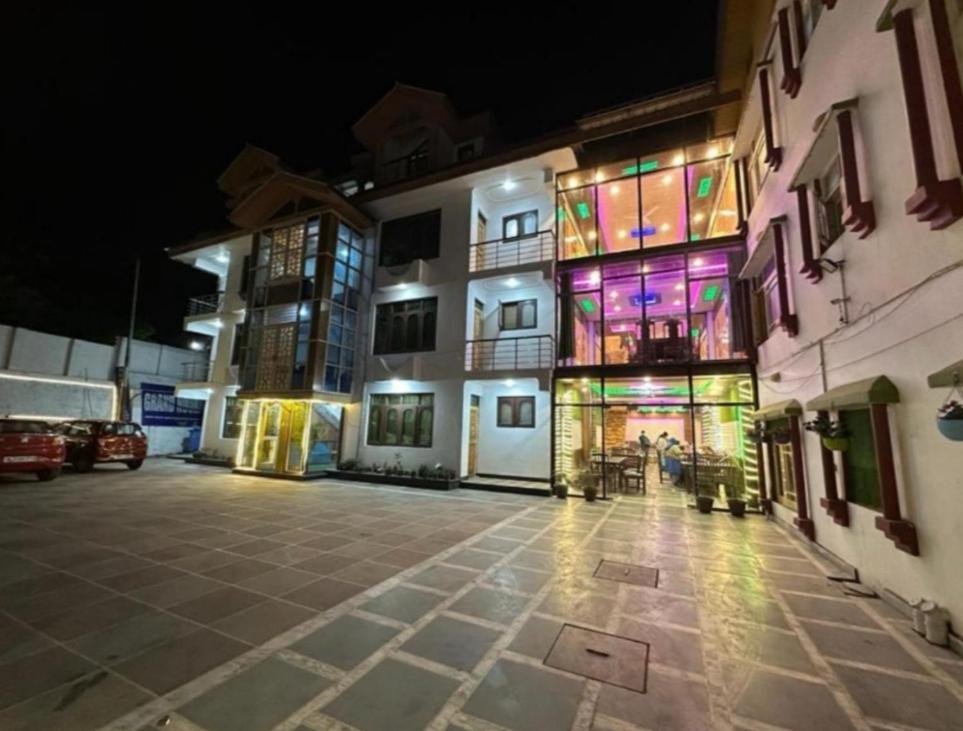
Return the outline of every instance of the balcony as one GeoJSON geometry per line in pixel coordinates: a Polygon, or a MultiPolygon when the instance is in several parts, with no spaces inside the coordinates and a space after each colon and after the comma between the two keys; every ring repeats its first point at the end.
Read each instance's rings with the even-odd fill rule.
{"type": "Polygon", "coordinates": [[[187,317],[212,314],[217,313],[222,304],[224,292],[217,292],[212,294],[204,295],[188,299],[187,317]]]}
{"type": "Polygon", "coordinates": [[[552,230],[544,230],[527,236],[505,239],[500,239],[470,244],[469,272],[478,272],[539,263],[553,260],[555,255],[555,238],[552,230]]]}
{"type": "Polygon", "coordinates": [[[554,353],[554,338],[550,335],[538,335],[534,336],[471,340],[466,343],[465,371],[513,371],[529,369],[545,369],[553,367],[554,353]]]}
{"type": "Polygon", "coordinates": [[[212,369],[213,363],[208,361],[193,361],[181,363],[181,381],[193,383],[206,383],[212,381],[212,369]]]}

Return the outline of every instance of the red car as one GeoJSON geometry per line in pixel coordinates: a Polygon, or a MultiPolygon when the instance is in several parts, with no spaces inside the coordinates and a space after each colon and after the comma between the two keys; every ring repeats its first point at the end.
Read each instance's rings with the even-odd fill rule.
{"type": "Polygon", "coordinates": [[[126,464],[129,469],[134,470],[140,468],[147,454],[148,437],[137,423],[99,420],[78,420],[63,423],[59,428],[66,440],[66,462],[71,464],[77,472],[88,472],[98,463],[120,462],[126,464]]]}
{"type": "Polygon", "coordinates": [[[0,473],[14,473],[33,472],[41,482],[52,480],[60,474],[65,458],[65,439],[57,433],[55,427],[43,421],[27,419],[0,419],[0,473]]]}

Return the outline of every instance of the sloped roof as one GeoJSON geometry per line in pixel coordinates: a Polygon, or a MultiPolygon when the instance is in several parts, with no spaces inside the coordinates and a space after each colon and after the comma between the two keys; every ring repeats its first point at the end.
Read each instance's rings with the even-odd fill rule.
{"type": "Polygon", "coordinates": [[[217,180],[218,187],[224,192],[231,196],[238,196],[255,181],[265,178],[283,167],[278,156],[254,145],[246,144],[243,150],[236,156],[217,180]]]}
{"type": "Polygon", "coordinates": [[[338,192],[325,183],[284,171],[278,171],[238,202],[228,217],[232,224],[244,229],[255,229],[264,225],[281,208],[290,201],[307,198],[318,203],[320,207],[328,208],[336,212],[346,220],[361,228],[366,228],[372,225],[371,220],[338,192]]]}
{"type": "Polygon", "coordinates": [[[447,127],[457,122],[458,115],[448,97],[442,93],[396,82],[394,86],[359,119],[352,127],[353,135],[366,147],[371,149],[387,136],[388,131],[394,126],[403,112],[408,111],[422,119],[447,127]]]}

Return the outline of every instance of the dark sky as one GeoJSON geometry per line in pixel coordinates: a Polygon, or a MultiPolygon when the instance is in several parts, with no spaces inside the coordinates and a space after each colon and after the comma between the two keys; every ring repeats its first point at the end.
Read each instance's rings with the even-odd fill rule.
{"type": "Polygon", "coordinates": [[[316,3],[312,12],[272,3],[257,11],[239,7],[178,9],[150,14],[131,4],[131,12],[38,8],[6,11],[3,51],[3,229],[0,235],[0,322],[101,340],[125,331],[134,258],[143,257],[144,273],[138,332],[164,342],[178,343],[187,296],[214,291],[213,279],[167,260],[163,248],[220,226],[225,210],[214,180],[247,140],[273,151],[295,168],[340,172],[356,147],[348,129],[396,80],[447,92],[462,113],[490,109],[508,141],[538,135],[567,124],[584,113],[713,75],[716,0],[618,3],[595,1],[551,5],[406,3],[385,11],[386,3],[340,3],[337,18],[325,12],[333,3],[316,3]]]}

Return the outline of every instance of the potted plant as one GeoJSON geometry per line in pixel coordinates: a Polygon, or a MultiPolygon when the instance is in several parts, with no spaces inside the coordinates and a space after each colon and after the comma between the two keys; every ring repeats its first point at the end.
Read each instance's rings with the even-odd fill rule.
{"type": "Polygon", "coordinates": [[[569,490],[566,476],[562,473],[557,473],[555,477],[553,485],[553,494],[560,499],[566,499],[568,495],[568,490],[569,490]]]}
{"type": "Polygon", "coordinates": [[[963,404],[955,400],[948,400],[938,411],[937,425],[941,434],[948,439],[954,441],[963,441],[963,404]]]}
{"type": "Polygon", "coordinates": [[[577,479],[577,484],[585,499],[589,502],[595,501],[598,495],[597,477],[589,471],[585,471],[580,473],[577,479]]]}
{"type": "Polygon", "coordinates": [[[701,491],[696,494],[695,500],[698,511],[703,514],[710,514],[712,511],[715,499],[714,494],[706,491],[701,491]]]}
{"type": "Polygon", "coordinates": [[[830,420],[827,416],[820,415],[813,420],[805,423],[805,429],[820,435],[823,446],[830,450],[843,452],[847,450],[849,446],[849,437],[848,432],[843,422],[830,420]]]}
{"type": "Polygon", "coordinates": [[[757,444],[763,443],[765,441],[766,435],[764,427],[761,425],[746,432],[745,436],[750,443],[757,444]]]}
{"type": "Polygon", "coordinates": [[[786,445],[791,443],[791,432],[787,429],[782,429],[771,432],[772,439],[775,444],[786,445]]]}
{"type": "Polygon", "coordinates": [[[727,488],[727,503],[729,508],[730,514],[734,517],[740,518],[744,517],[745,511],[747,506],[747,502],[735,489],[727,488]]]}

